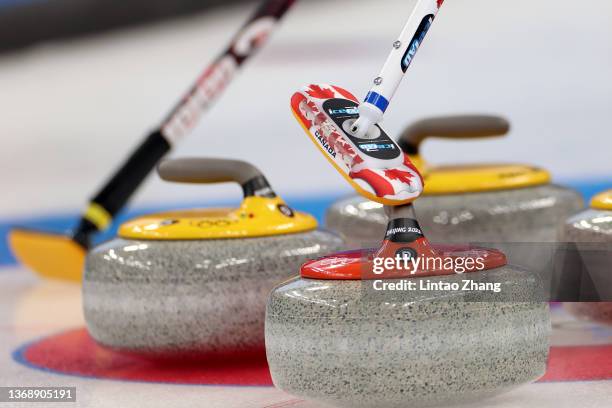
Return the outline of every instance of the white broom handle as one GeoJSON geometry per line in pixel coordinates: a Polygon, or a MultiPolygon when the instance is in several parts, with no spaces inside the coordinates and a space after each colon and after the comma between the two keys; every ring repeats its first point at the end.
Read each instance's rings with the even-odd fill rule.
{"type": "Polygon", "coordinates": [[[359,108],[360,118],[354,125],[352,129],[356,136],[363,137],[371,126],[380,121],[407,70],[415,56],[441,5],[444,0],[419,0],[415,7],[399,37],[394,43],[391,51],[380,73],[374,80],[373,84],[364,101],[359,108]]]}

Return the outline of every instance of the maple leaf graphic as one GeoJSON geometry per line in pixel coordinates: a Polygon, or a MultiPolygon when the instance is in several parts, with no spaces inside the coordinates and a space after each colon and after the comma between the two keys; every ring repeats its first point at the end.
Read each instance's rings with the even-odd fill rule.
{"type": "Polygon", "coordinates": [[[398,180],[403,183],[410,185],[411,184],[411,180],[414,176],[412,174],[406,171],[403,171],[395,169],[389,169],[384,171],[386,177],[387,177],[391,180],[398,180]]]}
{"type": "Polygon", "coordinates": [[[373,171],[368,169],[366,169],[356,172],[350,172],[349,176],[354,179],[360,179],[364,181],[371,186],[375,193],[378,197],[382,197],[394,194],[394,189],[392,185],[383,177],[373,171]]]}
{"type": "Polygon", "coordinates": [[[358,102],[357,98],[352,94],[346,90],[342,88],[336,86],[332,86],[335,91],[341,94],[344,98],[358,102]]]}
{"type": "Polygon", "coordinates": [[[410,160],[409,156],[407,155],[405,155],[403,164],[411,170],[418,176],[420,180],[422,185],[424,185],[424,181],[422,176],[419,170],[414,165],[410,160]]]}
{"type": "Polygon", "coordinates": [[[326,99],[333,98],[334,96],[334,92],[332,89],[326,88],[322,88],[319,86],[314,84],[309,86],[309,89],[305,92],[312,97],[314,97],[320,99],[326,99]]]}
{"type": "Polygon", "coordinates": [[[353,166],[355,166],[364,162],[364,160],[359,156],[355,156],[353,160],[353,166]]]}

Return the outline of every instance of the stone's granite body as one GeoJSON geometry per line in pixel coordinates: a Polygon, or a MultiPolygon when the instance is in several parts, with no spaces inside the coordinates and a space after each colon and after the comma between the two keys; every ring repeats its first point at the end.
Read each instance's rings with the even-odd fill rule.
{"type": "Polygon", "coordinates": [[[296,278],[277,287],[270,296],[266,317],[266,346],[268,360],[275,386],[295,395],[343,407],[417,407],[474,400],[494,395],[539,378],[545,370],[549,346],[550,323],[547,303],[523,300],[537,298],[539,287],[535,278],[520,268],[507,266],[488,271],[435,278],[453,282],[469,279],[480,282],[502,282],[502,292],[428,292],[400,291],[373,293],[362,285],[371,285],[373,281],[327,281],[296,278]]]}
{"type": "Polygon", "coordinates": [[[211,353],[263,348],[265,307],[268,296],[273,287],[293,275],[304,261],[341,249],[344,245],[338,236],[323,231],[260,238],[186,241],[140,241],[116,239],[94,249],[87,257],[83,283],[84,314],[89,332],[98,343],[117,350],[155,357],[194,357],[211,353]]]}
{"type": "Polygon", "coordinates": [[[612,211],[599,210],[593,209],[588,209],[567,219],[562,229],[561,240],[565,242],[576,242],[579,247],[581,243],[589,244],[590,243],[612,243],[612,211]]]}
{"type": "MultiPolygon", "coordinates": [[[[554,185],[485,192],[445,195],[428,195],[420,197],[414,204],[417,217],[424,233],[431,242],[458,243],[484,243],[501,250],[507,255],[510,263],[520,265],[537,272],[550,257],[541,251],[552,253],[555,248],[551,245],[515,245],[511,243],[552,243],[556,241],[558,225],[569,216],[581,210],[584,205],[581,196],[572,190],[554,185]]],[[[337,232],[346,239],[348,246],[352,248],[374,247],[378,245],[383,236],[388,220],[381,205],[357,196],[341,199],[329,208],[326,215],[326,227],[337,232]]]]}
{"type": "MultiPolygon", "coordinates": [[[[562,227],[560,233],[560,241],[574,243],[582,264],[589,275],[601,298],[607,300],[612,299],[612,211],[589,209],[569,218],[562,227]]],[[[581,302],[579,303],[565,303],[565,307],[576,316],[603,323],[612,324],[612,302],[581,302]]]]}

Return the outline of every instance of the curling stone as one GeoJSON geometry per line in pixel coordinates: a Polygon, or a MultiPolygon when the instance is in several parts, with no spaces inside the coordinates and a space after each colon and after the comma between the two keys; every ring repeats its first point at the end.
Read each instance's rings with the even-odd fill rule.
{"type": "Polygon", "coordinates": [[[474,401],[501,393],[539,378],[545,371],[549,345],[550,322],[547,302],[539,301],[541,287],[538,279],[523,268],[509,265],[501,251],[462,245],[431,245],[424,237],[413,215],[404,216],[399,209],[389,223],[382,247],[377,250],[357,250],[331,255],[308,262],[301,269],[301,275],[275,288],[267,305],[266,320],[266,352],[274,384],[281,389],[297,396],[343,407],[417,407],[474,401]],[[375,260],[397,254],[456,260],[449,269],[415,268],[411,271],[389,269],[378,276],[373,267],[375,260]],[[458,268],[460,259],[481,259],[482,267],[458,268]],[[465,279],[478,289],[464,290],[465,279]],[[491,289],[499,283],[499,291],[491,289]]]}
{"type": "Polygon", "coordinates": [[[266,179],[256,167],[241,161],[200,158],[165,161],[159,167],[158,172],[165,181],[200,183],[235,182],[242,186],[244,198],[238,209],[199,209],[167,212],[139,217],[124,224],[119,228],[118,238],[97,247],[87,255],[83,283],[84,314],[89,332],[98,344],[120,351],[155,358],[194,358],[228,352],[263,350],[265,309],[267,297],[274,285],[286,279],[305,261],[342,248],[343,242],[337,235],[316,229],[317,223],[313,216],[292,210],[273,192],[266,179]]]}
{"type": "MultiPolygon", "coordinates": [[[[330,164],[363,196],[386,206],[387,231],[374,231],[373,236],[385,234],[382,244],[378,249],[343,252],[308,262],[301,267],[300,276],[274,288],[267,306],[265,331],[267,359],[274,384],[281,389],[298,396],[344,407],[417,407],[479,400],[536,379],[544,373],[547,359],[550,322],[547,302],[542,302],[541,281],[530,271],[510,265],[501,251],[468,245],[432,245],[425,237],[416,219],[413,204],[422,191],[421,175],[404,152],[385,134],[378,123],[369,127],[375,137],[361,138],[357,132],[361,109],[374,94],[374,101],[385,100],[379,93],[371,91],[364,102],[356,108],[356,98],[345,90],[334,86],[313,84],[301,89],[292,96],[291,105],[297,120],[330,164]]],[[[420,25],[427,28],[433,16],[427,14],[420,25]]],[[[416,10],[421,10],[428,3],[420,1],[416,10]]],[[[400,54],[392,52],[390,60],[400,54]]]]}
{"type": "Polygon", "coordinates": [[[575,245],[574,249],[580,257],[582,273],[578,277],[581,282],[571,282],[574,286],[584,288],[580,297],[597,298],[598,302],[578,302],[564,303],[565,308],[576,316],[601,323],[612,324],[612,189],[597,195],[592,199],[590,208],[568,219],[562,227],[560,241],[570,243],[575,245]]]}
{"type": "MultiPolygon", "coordinates": [[[[502,135],[508,132],[509,124],[505,119],[495,116],[470,115],[432,118],[419,121],[408,127],[399,139],[398,144],[409,156],[423,174],[425,182],[424,194],[414,204],[425,234],[434,242],[456,242],[484,243],[503,249],[511,263],[519,264],[535,271],[541,270],[554,251],[553,245],[519,245],[515,243],[556,243],[557,228],[560,222],[583,208],[582,198],[577,192],[551,183],[548,171],[532,166],[516,164],[441,166],[429,166],[419,154],[420,145],[426,138],[435,137],[454,139],[464,139],[502,135]]],[[[383,210],[383,205],[358,196],[339,200],[329,208],[326,215],[326,227],[344,237],[349,248],[371,247],[384,231],[387,220],[383,210]]]]}

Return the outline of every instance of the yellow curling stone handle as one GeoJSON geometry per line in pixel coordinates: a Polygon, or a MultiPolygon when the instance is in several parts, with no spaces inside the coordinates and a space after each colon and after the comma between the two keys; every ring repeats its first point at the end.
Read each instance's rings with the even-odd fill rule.
{"type": "Polygon", "coordinates": [[[281,198],[276,195],[263,175],[257,168],[246,162],[235,160],[204,158],[187,158],[162,162],[158,168],[161,178],[168,181],[190,183],[203,183],[236,182],[242,186],[244,198],[238,209],[198,209],[166,212],[142,216],[125,223],[119,228],[119,237],[146,240],[189,240],[243,238],[279,235],[310,231],[317,228],[316,219],[310,215],[292,210],[281,198]]]}
{"type": "Polygon", "coordinates": [[[590,205],[593,209],[608,210],[612,211],[612,189],[607,191],[603,192],[596,195],[592,198],[590,205]]]}
{"type": "Polygon", "coordinates": [[[401,135],[398,144],[411,158],[424,176],[425,182],[424,195],[438,195],[502,190],[542,185],[550,182],[550,174],[545,170],[537,167],[520,164],[487,164],[469,165],[431,166],[423,159],[420,153],[420,146],[426,138],[467,139],[503,136],[508,133],[510,126],[509,122],[500,116],[486,115],[458,115],[456,116],[445,116],[422,119],[409,126],[401,135]]]}

